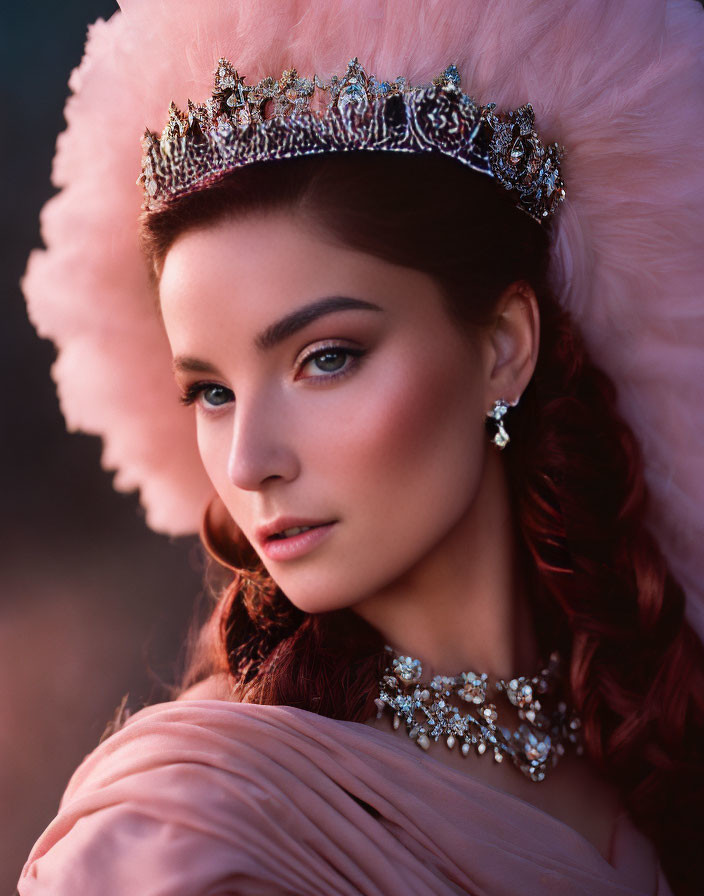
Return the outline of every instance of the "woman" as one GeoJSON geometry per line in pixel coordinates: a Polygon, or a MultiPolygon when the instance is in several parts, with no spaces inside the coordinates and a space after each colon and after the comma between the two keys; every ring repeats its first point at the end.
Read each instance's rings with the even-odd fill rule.
{"type": "MultiPolygon", "coordinates": [[[[656,419],[680,397],[647,407],[644,369],[660,336],[651,301],[664,293],[663,256],[671,295],[687,296],[696,255],[692,180],[643,144],[637,203],[619,139],[638,151],[639,123],[656,100],[672,146],[678,133],[661,100],[688,83],[704,37],[701,9],[683,1],[627,19],[609,5],[437,6],[323,4],[320,8],[166,10],[158,4],[133,5],[94,33],[73,105],[74,136],[124,107],[143,112],[188,57],[200,73],[222,54],[259,77],[247,79],[221,59],[210,103],[172,112],[163,135],[144,138],[142,240],[148,261],[133,278],[125,263],[134,250],[123,180],[111,165],[119,151],[91,160],[100,208],[77,219],[94,235],[84,256],[83,338],[66,337],[57,375],[72,422],[103,433],[122,488],[140,484],[152,526],[172,532],[200,530],[205,547],[232,575],[197,639],[179,699],[137,712],[88,757],[73,777],[57,817],[36,845],[20,878],[19,893],[539,893],[694,893],[698,836],[691,822],[702,791],[703,649],[684,614],[683,579],[698,569],[657,470],[695,489],[693,454],[670,432],[651,447],[656,419]],[[530,98],[568,154],[538,137],[525,107],[513,115],[468,102],[457,81],[470,76],[478,100],[530,98]],[[633,84],[620,119],[606,86],[626,70],[633,84]],[[634,398],[649,467],[617,401],[634,398]],[[363,61],[372,51],[380,77],[404,72],[410,83],[372,81],[363,61]],[[292,55],[300,72],[338,71],[337,80],[305,81],[289,69],[292,55]],[[327,59],[348,44],[360,55],[344,71],[327,59]],[[86,350],[94,376],[92,401],[82,404],[75,389],[85,388],[86,350]],[[172,412],[168,366],[189,411],[172,412]],[[119,342],[101,340],[105,321],[126,323],[119,342]],[[121,399],[95,404],[100,389],[124,389],[121,399]],[[148,270],[159,314],[146,301],[148,270]],[[601,129],[616,135],[600,157],[601,129]],[[656,176],[666,169],[671,178],[664,193],[656,176]],[[326,92],[336,110],[315,106],[326,92]],[[664,237],[675,222],[677,246],[664,237]]],[[[49,259],[38,257],[25,283],[34,317],[45,331],[50,325],[49,259]]],[[[90,184],[82,166],[56,202],[52,230],[90,184]]],[[[683,376],[682,345],[662,377],[683,376]]],[[[677,509],[695,526],[702,511],[683,500],[677,509]]],[[[697,317],[682,298],[678,312],[692,329],[697,317]]]]}

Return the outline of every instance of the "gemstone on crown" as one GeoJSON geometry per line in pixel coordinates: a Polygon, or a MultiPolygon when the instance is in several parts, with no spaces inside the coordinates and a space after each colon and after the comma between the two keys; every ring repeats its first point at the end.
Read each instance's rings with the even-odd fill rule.
{"type": "Polygon", "coordinates": [[[380,82],[353,57],[342,78],[334,74],[326,84],[318,76],[300,77],[295,67],[284,71],[278,80],[269,76],[250,86],[229,61],[221,57],[215,70],[213,95],[203,103],[188,101],[185,113],[171,103],[166,125],[160,137],[147,129],[142,140],[142,172],[138,181],[144,188],[144,208],[159,207],[176,198],[208,186],[234,170],[254,162],[340,151],[364,150],[410,152],[439,152],[494,178],[514,195],[517,206],[541,223],[552,216],[566,196],[560,169],[563,150],[556,142],[544,147],[534,128],[534,112],[530,103],[502,115],[493,103],[482,107],[460,89],[460,75],[453,63],[429,84],[412,86],[405,77],[380,82]],[[311,108],[317,91],[328,96],[328,104],[319,110],[311,108]]]}

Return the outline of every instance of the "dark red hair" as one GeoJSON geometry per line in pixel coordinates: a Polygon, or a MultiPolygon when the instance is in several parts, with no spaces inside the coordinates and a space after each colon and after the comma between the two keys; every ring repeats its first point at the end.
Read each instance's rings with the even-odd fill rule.
{"type": "MultiPolygon", "coordinates": [[[[704,649],[684,618],[684,595],[645,524],[648,499],[639,444],[617,412],[615,386],[591,361],[579,334],[546,285],[549,233],[516,208],[510,197],[489,179],[443,157],[381,153],[347,153],[253,165],[142,220],[143,242],[157,275],[168,248],[183,230],[255,211],[291,208],[329,239],[431,275],[442,288],[450,313],[463,328],[488,323],[500,293],[514,281],[528,281],[537,294],[541,316],[541,344],[535,372],[518,405],[506,418],[512,441],[503,454],[537,637],[544,655],[557,647],[570,658],[570,687],[582,719],[587,752],[619,790],[633,820],[652,838],[672,887],[678,895],[699,892],[698,860],[704,844],[696,817],[704,803],[704,649]]],[[[270,577],[217,498],[204,518],[202,540],[221,565],[233,570],[231,582],[216,593],[217,603],[194,645],[183,684],[184,688],[218,670],[230,672],[242,701],[289,705],[341,719],[363,721],[373,716],[377,680],[385,662],[380,635],[350,610],[310,615],[295,608],[270,577]]]]}

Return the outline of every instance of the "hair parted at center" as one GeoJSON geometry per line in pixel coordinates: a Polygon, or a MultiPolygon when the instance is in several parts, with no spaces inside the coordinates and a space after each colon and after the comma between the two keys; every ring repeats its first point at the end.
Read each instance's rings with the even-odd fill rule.
{"type": "MultiPolygon", "coordinates": [[[[695,893],[695,860],[704,846],[698,825],[691,823],[704,798],[704,649],[684,617],[684,595],[644,522],[649,500],[638,442],[617,411],[615,384],[591,362],[581,336],[547,284],[551,234],[520,210],[496,183],[445,157],[374,152],[350,152],[253,164],[141,218],[141,239],[157,281],[168,249],[183,231],[254,213],[290,211],[323,238],[430,275],[441,288],[449,315],[467,331],[490,324],[500,295],[512,282],[525,281],[535,290],[540,310],[541,338],[535,373],[509,418],[511,444],[502,454],[508,481],[521,564],[542,656],[557,649],[570,660],[569,682],[576,711],[581,715],[587,754],[619,789],[633,820],[651,837],[675,893],[695,893]]],[[[194,636],[182,688],[217,672],[228,672],[240,701],[293,706],[339,719],[362,722],[374,715],[377,683],[386,662],[382,636],[350,609],[310,615],[296,608],[274,582],[217,497],[204,516],[201,537],[209,553],[232,576],[215,594],[210,616],[194,636]]]]}

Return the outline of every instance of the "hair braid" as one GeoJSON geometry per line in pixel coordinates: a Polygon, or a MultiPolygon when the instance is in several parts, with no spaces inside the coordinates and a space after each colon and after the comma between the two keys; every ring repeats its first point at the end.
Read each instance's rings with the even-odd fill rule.
{"type": "Polygon", "coordinates": [[[548,298],[541,303],[542,321],[555,336],[544,340],[534,378],[512,421],[512,439],[524,447],[506,455],[522,533],[535,563],[543,605],[550,600],[560,608],[571,634],[571,692],[582,719],[586,750],[619,789],[633,818],[658,846],[662,862],[676,893],[695,893],[693,869],[704,844],[700,826],[694,824],[695,806],[700,813],[704,797],[704,649],[684,618],[685,595],[667,569],[663,556],[644,522],[648,511],[648,496],[638,442],[617,412],[615,386],[591,361],[567,314],[548,298]]]}

